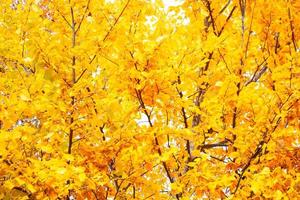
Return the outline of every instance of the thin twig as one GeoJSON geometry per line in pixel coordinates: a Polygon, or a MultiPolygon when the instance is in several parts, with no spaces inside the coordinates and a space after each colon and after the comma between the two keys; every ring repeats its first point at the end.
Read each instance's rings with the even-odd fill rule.
{"type": "Polygon", "coordinates": [[[85,11],[84,10],[84,14],[83,14],[81,19],[76,30],[75,31],[76,34],[79,30],[81,26],[85,16],[89,8],[89,5],[91,0],[88,0],[85,11]]]}

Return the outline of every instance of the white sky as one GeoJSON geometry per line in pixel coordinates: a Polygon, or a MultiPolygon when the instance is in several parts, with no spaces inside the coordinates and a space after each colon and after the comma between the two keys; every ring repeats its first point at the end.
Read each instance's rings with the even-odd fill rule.
{"type": "MultiPolygon", "coordinates": [[[[162,0],[162,1],[164,4],[167,10],[170,6],[177,6],[181,5],[184,1],[185,0],[162,0]]],[[[116,1],[117,0],[106,0],[106,2],[108,2],[112,3],[116,1]]],[[[153,3],[155,0],[152,0],[153,3]]]]}
{"type": "Polygon", "coordinates": [[[167,7],[174,6],[178,6],[182,4],[183,4],[184,0],[162,0],[165,6],[167,7]]]}

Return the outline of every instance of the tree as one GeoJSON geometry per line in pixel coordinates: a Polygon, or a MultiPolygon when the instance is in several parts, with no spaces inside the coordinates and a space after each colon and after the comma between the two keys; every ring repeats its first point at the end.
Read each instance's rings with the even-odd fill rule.
{"type": "Polygon", "coordinates": [[[0,193],[1,199],[159,199],[221,199],[225,198],[244,199],[248,198],[295,199],[300,196],[300,146],[299,142],[300,92],[299,50],[300,30],[300,2],[292,0],[279,0],[271,3],[263,0],[188,0],[180,2],[174,6],[166,7],[162,1],[126,0],[115,1],[75,0],[42,0],[10,1],[0,2],[0,65],[0,106],[1,110],[0,121],[0,193]]]}

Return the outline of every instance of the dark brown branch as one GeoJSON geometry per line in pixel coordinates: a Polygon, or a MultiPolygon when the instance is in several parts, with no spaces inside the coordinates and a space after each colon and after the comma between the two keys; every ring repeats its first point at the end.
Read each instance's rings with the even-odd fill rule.
{"type": "Polygon", "coordinates": [[[92,58],[89,63],[90,64],[95,60],[96,56],[96,53],[92,58]]]}
{"type": "Polygon", "coordinates": [[[91,0],[88,0],[86,7],[86,8],[82,17],[80,21],[76,30],[75,31],[76,34],[79,30],[81,26],[85,16],[89,8],[89,5],[91,0]]]}
{"type": "MultiPolygon", "coordinates": [[[[245,59],[247,56],[248,50],[250,41],[250,37],[252,32],[252,28],[254,13],[255,8],[256,4],[255,2],[254,5],[252,9],[252,14],[250,23],[249,32],[247,39],[245,51],[245,59]]],[[[245,4],[246,4],[246,0],[245,0],[245,4]]]]}
{"type": "Polygon", "coordinates": [[[291,15],[291,12],[289,6],[288,8],[288,15],[290,24],[290,28],[292,33],[292,40],[295,52],[296,50],[297,52],[297,46],[296,42],[294,29],[293,22],[291,15]]]}
{"type": "Polygon", "coordinates": [[[206,7],[209,13],[209,17],[211,21],[210,21],[212,25],[214,34],[217,35],[218,35],[218,32],[216,26],[215,20],[213,16],[213,11],[211,7],[211,2],[208,0],[203,0],[204,4],[206,7]]]}
{"type": "Polygon", "coordinates": [[[130,51],[129,52],[129,53],[132,59],[133,59],[135,69],[140,72],[142,71],[138,69],[138,63],[135,61],[134,60],[135,59],[134,56],[134,52],[130,51]]]}
{"type": "MultiPolygon", "coordinates": [[[[148,120],[149,126],[152,127],[153,127],[153,125],[151,121],[151,117],[147,110],[142,97],[142,93],[141,90],[139,90],[135,89],[135,90],[137,97],[138,100],[140,104],[140,106],[143,110],[148,120]]],[[[172,177],[169,169],[165,161],[162,161],[163,167],[166,172],[168,178],[171,183],[175,182],[174,181],[173,177],[172,177]]],[[[155,142],[155,145],[159,148],[157,149],[159,156],[162,156],[162,153],[158,139],[155,134],[154,138],[155,142]]],[[[179,199],[179,197],[176,193],[176,198],[179,199]]]]}
{"type": "Polygon", "coordinates": [[[130,1],[130,0],[127,1],[127,2],[120,13],[116,19],[114,23],[104,37],[102,41],[104,42],[108,37],[118,22],[120,18],[123,14],[127,7],[130,1]]]}
{"type": "MultiPolygon", "coordinates": [[[[237,112],[237,107],[234,107],[233,112],[232,126],[232,128],[235,128],[236,126],[237,112]]],[[[234,139],[235,141],[235,138],[234,139]]]]}
{"type": "MultiPolygon", "coordinates": [[[[71,154],[72,150],[73,140],[73,136],[74,132],[73,128],[70,128],[69,132],[69,136],[68,149],[68,154],[71,154]]],[[[73,106],[75,102],[75,98],[73,95],[72,98],[71,105],[73,106]]],[[[70,119],[70,125],[72,125],[74,121],[74,119],[72,116],[70,119]]]]}
{"type": "Polygon", "coordinates": [[[250,84],[252,82],[257,82],[260,78],[266,71],[268,68],[267,66],[263,66],[258,72],[255,72],[251,79],[246,82],[245,85],[246,86],[250,84]]]}
{"type": "Polygon", "coordinates": [[[249,159],[245,166],[244,166],[239,174],[239,177],[238,182],[234,191],[233,190],[233,194],[235,194],[239,188],[241,181],[243,178],[243,176],[247,169],[250,167],[251,163],[262,151],[263,145],[266,143],[263,141],[261,141],[257,146],[254,153],[252,155],[249,159]]]}
{"type": "Polygon", "coordinates": [[[242,25],[242,35],[244,38],[245,26],[245,21],[246,5],[246,0],[239,0],[239,4],[241,13],[242,17],[241,15],[242,25]]]}
{"type": "Polygon", "coordinates": [[[201,149],[201,150],[205,149],[209,149],[217,147],[227,147],[228,145],[227,143],[229,142],[226,140],[223,141],[218,143],[208,144],[202,144],[197,147],[197,149],[201,149]]]}
{"type": "MultiPolygon", "coordinates": [[[[71,18],[72,20],[71,26],[72,32],[72,48],[74,48],[76,44],[76,40],[75,25],[75,21],[74,16],[73,7],[70,7],[71,18]]],[[[68,151],[68,154],[71,154],[72,150],[73,140],[74,131],[73,128],[70,128],[69,133],[68,151]]],[[[75,70],[76,60],[75,56],[73,56],[72,59],[72,87],[76,82],[76,72],[75,70]]],[[[75,103],[75,96],[72,96],[71,99],[71,107],[73,107],[75,103]]],[[[73,111],[71,112],[70,125],[72,125],[74,121],[73,115],[73,111]]]]}
{"type": "Polygon", "coordinates": [[[26,189],[22,187],[21,187],[16,186],[12,188],[15,190],[17,190],[21,192],[26,194],[29,199],[35,199],[35,197],[33,197],[32,193],[26,189]]]}
{"type": "Polygon", "coordinates": [[[223,13],[227,7],[228,7],[232,0],[228,0],[228,1],[219,12],[219,15],[223,13]]]}
{"type": "Polygon", "coordinates": [[[128,183],[126,187],[123,188],[123,190],[125,193],[132,184],[130,183],[128,183]]]}
{"type": "Polygon", "coordinates": [[[103,125],[99,127],[99,129],[102,134],[102,140],[105,141],[106,139],[104,130],[105,124],[103,124],[103,125]]]}
{"type": "Polygon", "coordinates": [[[98,197],[97,192],[96,194],[95,190],[91,190],[93,194],[96,199],[96,200],[100,200],[98,197]]]}
{"type": "Polygon", "coordinates": [[[132,187],[133,192],[132,190],[132,196],[134,200],[136,195],[135,192],[136,194],[135,190],[136,191],[134,184],[132,187]]]}
{"type": "Polygon", "coordinates": [[[229,67],[223,55],[220,51],[218,48],[218,50],[219,54],[224,63],[226,68],[230,74],[232,73],[230,69],[229,68],[229,67]]]}
{"type": "Polygon", "coordinates": [[[121,180],[120,184],[117,184],[117,189],[115,195],[113,199],[114,200],[116,199],[118,194],[119,194],[121,186],[125,180],[124,178],[123,180],[121,180]]]}
{"type": "Polygon", "coordinates": [[[276,55],[278,52],[278,48],[280,48],[279,40],[280,34],[280,32],[276,32],[275,35],[275,49],[274,50],[276,55]]]}
{"type": "Polygon", "coordinates": [[[235,11],[235,10],[237,6],[234,6],[230,13],[226,19],[225,23],[224,24],[220,30],[218,34],[219,37],[222,33],[226,25],[232,16],[234,11],[235,11]]]}
{"type": "Polygon", "coordinates": [[[76,84],[81,78],[87,70],[87,69],[86,67],[75,81],[76,84]]]}
{"type": "MultiPolygon", "coordinates": [[[[232,124],[232,128],[235,128],[236,127],[237,113],[238,110],[236,105],[233,110],[232,124]]],[[[238,97],[241,91],[241,82],[239,82],[235,85],[237,86],[237,90],[236,94],[238,97]]],[[[242,70],[240,69],[238,72],[239,76],[240,75],[242,74],[242,70]]],[[[236,137],[235,133],[233,136],[233,141],[235,141],[236,137]]],[[[241,59],[241,65],[243,65],[243,61],[241,59]]]]}
{"type": "Polygon", "coordinates": [[[181,108],[183,109],[181,109],[184,122],[185,129],[186,128],[188,128],[188,124],[187,119],[186,112],[184,107],[181,108]]]}
{"type": "MultiPolygon", "coordinates": [[[[267,145],[271,138],[271,136],[267,139],[266,139],[268,131],[267,129],[263,134],[263,140],[259,142],[259,143],[256,148],[256,149],[252,155],[244,166],[239,174],[239,177],[238,182],[234,191],[233,194],[235,194],[239,188],[244,175],[244,174],[250,166],[252,161],[261,154],[263,147],[263,145],[267,145]]],[[[276,123],[272,130],[271,129],[270,134],[274,133],[279,125],[281,121],[281,117],[279,117],[276,121],[276,123]]],[[[283,107],[288,101],[291,96],[292,95],[289,95],[285,102],[280,106],[279,110],[281,111],[283,107]]],[[[276,114],[270,122],[272,125],[275,120],[277,115],[276,114]]],[[[290,109],[289,107],[288,109],[290,109]]]]}
{"type": "Polygon", "coordinates": [[[107,57],[107,56],[100,54],[100,56],[109,61],[113,64],[117,66],[119,66],[119,64],[114,61],[110,58],[107,57]]]}
{"type": "MultiPolygon", "coordinates": [[[[104,37],[102,41],[105,42],[103,41],[107,41],[106,40],[112,31],[115,27],[121,17],[125,11],[130,1],[131,0],[128,0],[124,7],[123,8],[121,12],[118,16],[114,23],[110,28],[104,37]]],[[[98,49],[96,54],[93,56],[89,63],[90,64],[94,61],[97,56],[97,53],[98,53],[100,49],[98,49]]]]}
{"type": "Polygon", "coordinates": [[[61,12],[57,9],[57,11],[68,25],[69,25],[70,28],[72,28],[72,25],[71,24],[61,12]]]}
{"type": "MultiPolygon", "coordinates": [[[[186,140],[186,149],[188,153],[189,157],[188,156],[188,161],[186,162],[190,162],[193,158],[191,151],[191,144],[190,140],[186,140]]],[[[182,107],[181,110],[182,115],[184,124],[184,128],[188,128],[189,127],[188,124],[188,118],[186,114],[186,111],[184,107],[182,107]]],[[[176,86],[176,89],[181,99],[183,98],[183,94],[181,90],[180,92],[179,90],[176,86]]],[[[178,78],[178,84],[181,84],[181,79],[179,75],[178,78]]],[[[180,62],[179,66],[181,65],[183,60],[185,56],[186,55],[184,55],[180,62]]]]}
{"type": "MultiPolygon", "coordinates": [[[[195,106],[200,107],[200,102],[201,104],[204,95],[206,91],[206,89],[204,89],[199,86],[197,89],[199,91],[195,92],[198,93],[194,101],[195,106]]],[[[205,65],[204,70],[199,71],[199,77],[203,75],[208,69],[214,52],[210,52],[208,56],[208,60],[205,65]]],[[[192,123],[192,127],[199,125],[201,116],[199,115],[201,114],[195,114],[193,117],[192,123]]],[[[205,86],[208,87],[208,82],[204,83],[205,86]]]]}
{"type": "Polygon", "coordinates": [[[268,58],[266,58],[257,66],[256,70],[252,76],[249,80],[245,82],[244,86],[250,85],[249,84],[252,82],[257,82],[264,73],[265,73],[268,68],[267,66],[264,66],[259,70],[260,67],[265,64],[268,58]]]}
{"type": "Polygon", "coordinates": [[[151,121],[151,117],[147,110],[143,100],[141,91],[136,89],[135,90],[139,103],[140,103],[140,107],[144,110],[143,111],[147,118],[148,122],[151,128],[152,126],[153,128],[153,125],[151,121]]]}
{"type": "Polygon", "coordinates": [[[154,193],[150,195],[145,198],[145,200],[150,198],[156,194],[154,193]]]}

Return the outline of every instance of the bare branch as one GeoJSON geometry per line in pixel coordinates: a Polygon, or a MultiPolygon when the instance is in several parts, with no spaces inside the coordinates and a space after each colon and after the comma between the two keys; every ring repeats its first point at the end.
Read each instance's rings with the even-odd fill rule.
{"type": "Polygon", "coordinates": [[[223,141],[218,143],[208,144],[202,144],[197,147],[197,149],[201,149],[201,150],[205,149],[209,149],[217,147],[227,147],[228,145],[227,143],[229,142],[226,140],[223,141]]]}
{"type": "Polygon", "coordinates": [[[252,82],[257,82],[266,71],[267,71],[268,67],[267,66],[263,66],[259,71],[259,67],[263,65],[267,60],[269,58],[265,58],[263,62],[257,66],[257,68],[253,75],[244,85],[245,86],[249,85],[252,82]]]}
{"type": "Polygon", "coordinates": [[[291,12],[289,6],[288,8],[288,15],[290,24],[290,28],[292,33],[292,40],[295,52],[296,50],[297,52],[297,46],[296,42],[294,29],[293,22],[291,15],[291,12]]]}
{"type": "Polygon", "coordinates": [[[219,12],[219,15],[221,15],[229,5],[230,4],[232,0],[228,0],[228,1],[224,6],[219,12]]]}
{"type": "Polygon", "coordinates": [[[80,21],[76,30],[75,31],[76,34],[79,30],[81,26],[85,16],[89,8],[89,5],[91,0],[88,0],[86,7],[86,8],[82,17],[80,21]]]}
{"type": "MultiPolygon", "coordinates": [[[[131,0],[128,0],[124,7],[123,8],[121,12],[118,16],[114,23],[110,28],[109,30],[104,37],[102,41],[105,42],[103,41],[107,41],[106,40],[112,31],[115,27],[121,17],[125,11],[128,6],[128,5],[130,1],[131,0]]],[[[98,49],[94,56],[92,58],[90,62],[88,63],[90,64],[94,61],[97,56],[97,53],[101,50],[99,49],[98,49]]]]}
{"type": "MultiPolygon", "coordinates": [[[[209,18],[210,18],[213,29],[214,34],[217,35],[218,35],[218,33],[214,17],[213,16],[213,11],[211,7],[211,2],[208,0],[203,0],[203,2],[207,9],[209,13],[209,18]]],[[[207,24],[210,25],[210,23],[207,24]]]]}
{"type": "Polygon", "coordinates": [[[61,12],[57,9],[56,8],[57,11],[68,25],[69,25],[70,28],[72,28],[72,25],[71,24],[61,12]]]}
{"type": "Polygon", "coordinates": [[[116,25],[126,9],[130,1],[130,0],[127,1],[127,2],[120,13],[116,19],[114,23],[104,37],[103,40],[104,41],[106,40],[116,25]]]}
{"type": "Polygon", "coordinates": [[[232,17],[233,13],[237,7],[238,6],[234,6],[230,13],[226,19],[225,23],[224,24],[218,34],[219,37],[222,33],[224,29],[226,24],[227,24],[231,17],[232,17]]]}
{"type": "Polygon", "coordinates": [[[76,78],[75,83],[77,83],[81,78],[87,70],[87,68],[85,68],[81,73],[77,79],[76,78]]]}

